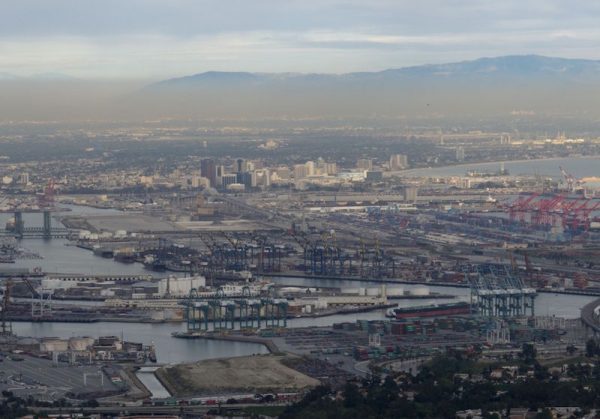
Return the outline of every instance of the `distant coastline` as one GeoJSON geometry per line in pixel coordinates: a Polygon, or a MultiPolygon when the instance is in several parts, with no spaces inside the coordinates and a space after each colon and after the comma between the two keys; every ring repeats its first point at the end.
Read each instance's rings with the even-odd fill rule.
{"type": "MultiPolygon", "coordinates": [[[[533,163],[557,161],[574,159],[579,160],[600,160],[600,155],[595,155],[591,156],[554,157],[548,158],[509,160],[503,160],[467,163],[463,163],[452,165],[439,166],[433,167],[408,169],[394,172],[395,175],[408,176],[421,176],[419,173],[426,170],[437,171],[443,170],[464,169],[464,173],[458,174],[450,174],[447,176],[461,176],[465,174],[468,169],[474,169],[488,166],[504,164],[509,165],[524,163],[533,163]]],[[[600,170],[599,168],[596,174],[582,175],[583,176],[596,176],[600,175],[600,170]]],[[[511,170],[510,175],[517,175],[521,173],[513,173],[511,170]]],[[[557,176],[557,175],[549,173],[548,176],[557,176]]],[[[444,175],[436,175],[440,177],[444,175]]],[[[558,171],[558,165],[556,169],[558,171]]]]}

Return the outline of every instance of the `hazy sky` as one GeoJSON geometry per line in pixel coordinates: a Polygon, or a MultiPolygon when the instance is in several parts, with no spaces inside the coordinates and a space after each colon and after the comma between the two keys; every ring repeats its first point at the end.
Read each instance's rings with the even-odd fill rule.
{"type": "Polygon", "coordinates": [[[3,73],[25,76],[42,73],[62,73],[81,78],[134,78],[157,79],[214,70],[277,72],[283,71],[325,72],[371,71],[418,64],[448,62],[487,56],[534,53],[555,56],[600,59],[600,2],[586,0],[242,0],[1,0],[0,5],[0,79],[3,73]]]}

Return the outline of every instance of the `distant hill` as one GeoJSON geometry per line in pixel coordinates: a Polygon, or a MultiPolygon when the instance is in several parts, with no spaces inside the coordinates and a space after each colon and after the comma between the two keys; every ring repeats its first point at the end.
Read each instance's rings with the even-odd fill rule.
{"type": "Polygon", "coordinates": [[[147,109],[158,115],[201,117],[307,117],[422,116],[426,117],[453,116],[488,116],[543,113],[550,114],[600,116],[598,101],[600,94],[600,61],[556,58],[533,55],[488,58],[444,64],[423,65],[372,72],[360,72],[340,74],[263,73],[211,71],[162,81],[145,87],[128,103],[129,109],[147,109]]]}
{"type": "Polygon", "coordinates": [[[321,84],[342,85],[372,83],[376,85],[382,82],[392,83],[413,82],[473,81],[493,83],[507,81],[532,81],[536,82],[555,79],[580,83],[590,81],[595,82],[600,80],[600,61],[592,60],[555,58],[536,55],[514,55],[443,64],[433,64],[391,69],[378,72],[367,72],[338,74],[260,73],[238,72],[223,72],[211,71],[184,77],[165,80],[148,86],[148,90],[173,88],[216,87],[232,86],[241,87],[300,86],[304,85],[308,87],[321,84]]]}

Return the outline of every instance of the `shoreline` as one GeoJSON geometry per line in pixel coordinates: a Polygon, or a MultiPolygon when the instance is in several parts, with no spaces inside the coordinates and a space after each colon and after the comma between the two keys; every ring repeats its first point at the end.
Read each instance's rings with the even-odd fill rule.
{"type": "Polygon", "coordinates": [[[475,166],[490,164],[510,163],[521,163],[545,161],[553,161],[573,158],[574,159],[600,159],[600,155],[592,155],[588,156],[576,156],[540,158],[532,159],[503,160],[483,161],[468,163],[463,163],[451,165],[413,168],[399,171],[389,172],[391,176],[397,175],[410,177],[414,171],[431,170],[438,170],[448,168],[469,168],[475,166]]]}
{"type": "MultiPolygon", "coordinates": [[[[371,283],[394,284],[417,285],[432,287],[470,288],[469,284],[460,283],[438,282],[421,282],[392,279],[374,279],[376,278],[369,279],[354,277],[345,277],[323,276],[318,275],[310,276],[294,273],[290,274],[278,273],[276,274],[261,274],[262,276],[269,277],[293,278],[302,279],[329,280],[334,281],[336,280],[343,281],[366,282],[371,283]]],[[[600,291],[595,291],[555,289],[535,289],[539,293],[559,294],[572,295],[576,295],[594,297],[600,297],[600,291]]],[[[437,298],[435,297],[427,296],[422,298],[437,298]]],[[[292,286],[306,286],[304,285],[289,285],[292,286]]]]}
{"type": "Polygon", "coordinates": [[[270,339],[253,336],[248,336],[236,334],[228,335],[220,335],[213,332],[209,332],[206,334],[183,332],[174,332],[170,336],[180,339],[200,339],[221,341],[225,341],[245,343],[251,343],[263,345],[269,352],[271,354],[279,353],[280,351],[277,345],[270,339]]]}

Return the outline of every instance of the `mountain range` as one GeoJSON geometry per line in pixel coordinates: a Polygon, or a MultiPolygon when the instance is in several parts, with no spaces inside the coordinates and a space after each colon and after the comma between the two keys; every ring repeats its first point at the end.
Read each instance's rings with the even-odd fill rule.
{"type": "Polygon", "coordinates": [[[600,120],[600,61],[593,60],[556,58],[533,55],[487,58],[451,63],[414,66],[374,72],[357,72],[341,74],[265,73],[209,71],[193,75],[165,80],[141,87],[140,82],[86,81],[58,74],[18,77],[0,72],[2,98],[0,102],[0,119],[109,119],[212,118],[281,118],[408,117],[438,118],[443,117],[492,117],[516,115],[556,115],[600,120]]]}
{"type": "Polygon", "coordinates": [[[219,117],[228,116],[253,117],[276,116],[327,117],[377,115],[451,116],[474,115],[508,115],[515,112],[563,114],[600,113],[597,99],[600,94],[600,61],[593,60],[556,58],[533,55],[487,58],[444,64],[423,65],[373,72],[358,72],[342,74],[263,73],[211,71],[162,81],[145,87],[140,93],[142,104],[155,104],[154,109],[166,114],[219,117]]]}
{"type": "Polygon", "coordinates": [[[509,81],[531,81],[562,80],[572,82],[600,81],[600,61],[595,60],[558,58],[535,55],[514,55],[442,64],[432,64],[406,67],[375,72],[360,72],[340,74],[264,73],[210,71],[184,77],[168,79],[149,86],[150,90],[158,89],[227,86],[244,87],[278,85],[291,85],[340,84],[421,82],[425,81],[436,82],[449,82],[466,81],[491,83],[509,81]]]}

